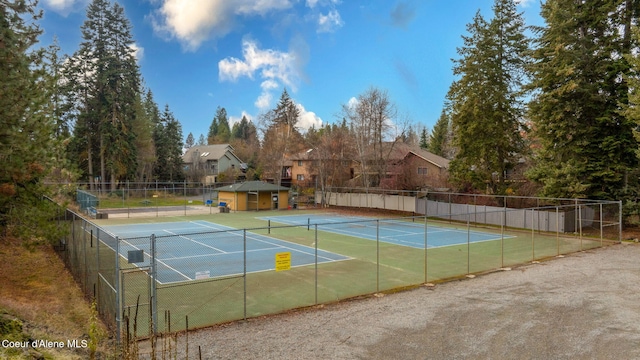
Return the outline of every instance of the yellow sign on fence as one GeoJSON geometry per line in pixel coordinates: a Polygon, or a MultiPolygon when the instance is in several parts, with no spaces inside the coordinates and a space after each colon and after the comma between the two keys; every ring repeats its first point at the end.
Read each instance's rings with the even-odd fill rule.
{"type": "Polygon", "coordinates": [[[284,252],[280,253],[276,253],[275,256],[275,267],[276,271],[280,271],[289,270],[291,266],[291,253],[289,252],[284,252]]]}

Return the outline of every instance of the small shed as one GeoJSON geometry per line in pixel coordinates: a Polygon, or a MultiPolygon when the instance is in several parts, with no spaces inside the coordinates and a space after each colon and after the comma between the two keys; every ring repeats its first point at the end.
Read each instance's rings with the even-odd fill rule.
{"type": "Polygon", "coordinates": [[[218,192],[218,199],[219,203],[226,203],[230,210],[238,211],[257,210],[288,209],[288,196],[289,188],[260,181],[249,181],[223,187],[216,189],[218,192]]]}

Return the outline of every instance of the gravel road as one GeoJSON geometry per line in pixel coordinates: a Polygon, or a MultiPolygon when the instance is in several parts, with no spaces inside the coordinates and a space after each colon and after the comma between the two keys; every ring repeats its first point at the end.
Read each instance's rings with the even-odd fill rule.
{"type": "MultiPolygon", "coordinates": [[[[621,244],[610,247],[572,254],[565,257],[466,279],[384,296],[380,295],[279,315],[255,319],[189,333],[189,358],[198,358],[198,346],[204,359],[640,359],[640,244],[621,244]]],[[[178,344],[183,357],[186,346],[182,337],[178,344]]]]}

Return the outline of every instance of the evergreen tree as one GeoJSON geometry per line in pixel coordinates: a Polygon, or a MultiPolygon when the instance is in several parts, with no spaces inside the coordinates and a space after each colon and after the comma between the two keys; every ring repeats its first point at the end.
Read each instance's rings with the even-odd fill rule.
{"type": "Polygon", "coordinates": [[[156,158],[156,149],[154,139],[154,130],[160,121],[160,116],[158,107],[154,100],[151,89],[141,90],[144,97],[137,100],[137,112],[133,122],[133,132],[136,136],[134,144],[136,149],[137,159],[136,181],[140,183],[147,183],[153,180],[153,171],[156,158]]]}
{"type": "Polygon", "coordinates": [[[420,134],[420,139],[419,146],[421,149],[428,150],[429,146],[428,132],[426,127],[423,127],[420,134]]]}
{"type": "Polygon", "coordinates": [[[154,139],[156,146],[157,161],[154,169],[154,173],[156,180],[173,182],[178,181],[183,181],[185,177],[182,156],[182,151],[183,147],[182,138],[183,138],[181,125],[175,118],[168,105],[165,105],[165,109],[161,115],[160,121],[156,126],[154,133],[154,139]]]}
{"type": "Polygon", "coordinates": [[[44,56],[43,51],[35,48],[41,31],[35,23],[41,16],[31,3],[22,1],[3,1],[0,11],[0,80],[0,241],[7,236],[17,236],[27,244],[44,240],[52,241],[60,239],[61,232],[50,219],[54,205],[42,201],[42,196],[50,193],[43,183],[43,179],[50,171],[55,154],[53,136],[59,128],[51,100],[54,81],[43,64],[44,56]]]}
{"type": "Polygon", "coordinates": [[[441,114],[436,123],[430,136],[429,145],[428,150],[433,153],[440,156],[445,157],[445,149],[447,145],[447,142],[450,125],[450,119],[449,115],[446,110],[443,109],[441,114]]]}
{"type": "Polygon", "coordinates": [[[69,99],[73,104],[76,125],[74,129],[75,144],[70,148],[74,151],[71,155],[78,164],[86,163],[87,176],[91,182],[98,173],[105,189],[107,181],[114,185],[116,181],[135,177],[136,159],[135,134],[132,130],[139,100],[140,79],[139,70],[133,55],[131,26],[124,14],[124,9],[116,3],[112,5],[106,0],[92,0],[87,9],[87,18],[81,28],[83,40],[79,49],[69,62],[67,83],[71,86],[69,99]]]}
{"type": "Polygon", "coordinates": [[[275,113],[273,121],[277,124],[281,124],[286,126],[291,129],[296,129],[298,120],[299,120],[300,112],[295,103],[290,97],[285,87],[282,93],[278,104],[274,110],[275,113]]]}
{"type": "Polygon", "coordinates": [[[231,130],[228,121],[227,113],[225,108],[218,106],[216,110],[216,113],[209,128],[207,139],[209,145],[215,144],[219,144],[228,143],[231,137],[231,130]]]}
{"type": "MultiPolygon", "coordinates": [[[[627,53],[625,56],[630,66],[631,73],[627,77],[627,81],[630,91],[627,104],[623,107],[624,114],[628,120],[636,124],[640,124],[640,78],[636,75],[640,73],[640,57],[627,53]]],[[[628,181],[621,194],[625,202],[623,209],[625,215],[636,215],[640,214],[640,169],[636,167],[629,172],[628,181]]],[[[640,41],[640,29],[637,27],[633,27],[633,40],[636,42],[640,41]]],[[[640,133],[637,125],[633,130],[636,141],[640,140],[640,133]]],[[[640,148],[636,148],[636,157],[640,158],[640,148]]]]}
{"type": "MultiPolygon", "coordinates": [[[[215,144],[216,139],[218,132],[218,121],[217,116],[214,116],[214,117],[210,126],[209,129],[207,137],[207,145],[210,145],[215,144]]],[[[218,107],[219,111],[220,107],[218,107]]]]}
{"type": "Polygon", "coordinates": [[[283,170],[286,156],[301,151],[304,146],[303,138],[296,126],[299,118],[299,110],[294,102],[289,96],[285,88],[276,108],[262,115],[262,121],[266,127],[264,131],[263,144],[260,155],[261,164],[266,171],[266,175],[272,179],[276,184],[280,185],[283,174],[283,170]]]}
{"type": "Polygon", "coordinates": [[[635,123],[620,111],[628,102],[628,85],[626,81],[630,72],[626,54],[630,54],[633,47],[630,35],[632,19],[637,19],[640,2],[633,0],[589,1],[570,1],[550,0],[542,4],[542,14],[547,26],[535,29],[538,36],[536,40],[537,47],[534,52],[535,63],[531,66],[532,86],[535,92],[529,107],[538,148],[533,169],[527,175],[543,185],[542,195],[557,197],[581,197],[615,199],[622,197],[628,171],[637,165],[636,150],[638,146],[633,134],[635,123]]]}
{"type": "Polygon", "coordinates": [[[514,0],[495,0],[493,7],[494,17],[489,23],[478,12],[473,21],[467,26],[470,36],[463,36],[464,46],[458,49],[461,58],[455,61],[454,74],[461,77],[453,83],[447,96],[451,104],[451,117],[453,129],[454,143],[458,151],[451,164],[450,171],[452,180],[460,187],[481,189],[488,183],[493,193],[505,191],[505,174],[509,167],[516,163],[523,151],[523,141],[521,135],[523,111],[521,96],[524,70],[527,63],[528,40],[524,34],[525,27],[522,15],[516,12],[514,0]]]}
{"type": "Polygon", "coordinates": [[[257,135],[257,130],[253,123],[243,116],[240,122],[234,124],[232,131],[231,141],[230,142],[235,150],[235,154],[243,161],[246,162],[249,168],[254,169],[258,166],[257,162],[260,151],[260,142],[257,135]]]}
{"type": "Polygon", "coordinates": [[[78,175],[74,165],[68,161],[66,154],[66,146],[69,142],[71,137],[70,128],[70,120],[66,115],[67,107],[63,87],[63,60],[60,56],[60,48],[58,44],[57,37],[54,37],[53,43],[43,51],[43,63],[47,81],[48,105],[46,110],[54,125],[52,144],[52,148],[54,151],[54,164],[48,176],[49,181],[58,183],[71,181],[75,181],[78,175]]]}
{"type": "Polygon", "coordinates": [[[200,134],[197,144],[198,146],[202,146],[207,145],[207,142],[204,136],[204,134],[200,134]]]}
{"type": "Polygon", "coordinates": [[[185,141],[185,149],[189,149],[195,145],[195,140],[193,134],[190,132],[187,137],[185,141]]]}

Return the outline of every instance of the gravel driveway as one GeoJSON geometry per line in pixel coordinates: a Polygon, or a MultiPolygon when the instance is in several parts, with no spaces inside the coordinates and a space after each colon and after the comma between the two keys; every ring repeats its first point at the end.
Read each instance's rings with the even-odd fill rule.
{"type": "MultiPolygon", "coordinates": [[[[284,314],[235,323],[189,334],[189,357],[198,359],[198,346],[204,359],[640,359],[640,244],[622,244],[574,254],[561,258],[466,279],[389,295],[381,295],[284,314]]],[[[179,348],[184,358],[184,338],[180,338],[179,348]]]]}

